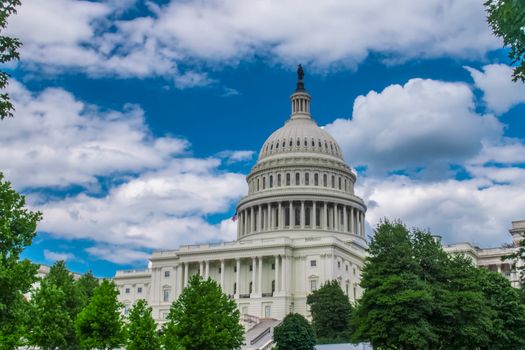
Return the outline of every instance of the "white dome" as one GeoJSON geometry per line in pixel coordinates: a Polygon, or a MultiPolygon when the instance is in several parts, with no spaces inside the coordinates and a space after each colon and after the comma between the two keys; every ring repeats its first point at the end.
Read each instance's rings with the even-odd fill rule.
{"type": "Polygon", "coordinates": [[[333,137],[328,133],[319,127],[314,120],[309,117],[302,116],[289,119],[284,126],[274,132],[270,136],[265,142],[259,154],[259,161],[264,159],[273,155],[292,155],[289,153],[310,153],[327,155],[338,159],[343,160],[342,154],[339,146],[333,137]]]}

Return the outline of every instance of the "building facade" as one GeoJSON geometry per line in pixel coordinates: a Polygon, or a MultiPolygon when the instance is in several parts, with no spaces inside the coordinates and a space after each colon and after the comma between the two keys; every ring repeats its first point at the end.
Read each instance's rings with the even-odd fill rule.
{"type": "MultiPolygon", "coordinates": [[[[310,97],[300,76],[296,89],[291,97],[291,115],[284,125],[270,136],[263,145],[256,163],[247,177],[248,193],[237,205],[237,239],[232,242],[182,246],[174,250],[154,252],[150,259],[150,267],[145,270],[116,271],[115,281],[120,291],[119,299],[125,305],[124,314],[139,299],[146,299],[153,310],[153,316],[160,325],[164,322],[172,302],[178,298],[191,276],[197,274],[217,281],[225,293],[235,300],[243,317],[283,319],[288,312],[297,312],[309,318],[306,302],[307,295],[327,281],[336,280],[352,303],[363,294],[359,284],[367,247],[364,228],[366,207],[362,199],[353,193],[357,175],[344,161],[340,147],[332,137],[317,125],[310,113],[310,97]]],[[[525,220],[513,222],[510,232],[515,245],[504,248],[483,249],[464,243],[445,246],[446,252],[468,254],[475,264],[502,273],[517,287],[518,276],[511,262],[502,261],[502,257],[515,251],[517,244],[525,232],[525,220]]]]}
{"type": "Polygon", "coordinates": [[[284,125],[270,136],[261,148],[257,162],[247,177],[249,192],[237,205],[237,241],[223,243],[182,246],[175,250],[154,252],[150,258],[150,269],[138,271],[118,271],[114,279],[120,291],[120,300],[125,306],[125,313],[137,299],[146,299],[153,310],[153,316],[160,324],[165,320],[172,302],[177,299],[191,276],[195,274],[216,280],[224,291],[236,301],[242,314],[260,318],[282,319],[288,312],[297,312],[307,316],[306,296],[326,281],[337,280],[351,302],[358,299],[362,292],[359,283],[367,246],[364,227],[366,207],[362,199],[354,194],[355,173],[344,161],[340,147],[330,134],[319,127],[310,114],[310,98],[301,76],[291,97],[291,115],[284,125]]]}

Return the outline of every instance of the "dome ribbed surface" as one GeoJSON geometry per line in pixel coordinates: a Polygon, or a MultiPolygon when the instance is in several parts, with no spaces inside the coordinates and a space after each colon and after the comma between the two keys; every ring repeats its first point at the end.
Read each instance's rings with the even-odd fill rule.
{"type": "Polygon", "coordinates": [[[308,117],[306,118],[293,118],[288,120],[284,126],[274,132],[270,136],[265,142],[259,154],[259,161],[271,156],[280,154],[293,156],[293,153],[309,153],[326,155],[343,160],[342,154],[339,146],[333,137],[317,125],[315,121],[308,117]]]}

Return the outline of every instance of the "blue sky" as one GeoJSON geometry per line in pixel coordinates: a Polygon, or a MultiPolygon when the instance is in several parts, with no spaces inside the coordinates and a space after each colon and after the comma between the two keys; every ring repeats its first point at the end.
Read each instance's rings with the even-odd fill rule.
{"type": "Polygon", "coordinates": [[[296,65],[304,64],[314,119],[338,140],[349,164],[358,171],[357,193],[368,203],[367,230],[369,234],[382,217],[395,218],[441,235],[446,243],[469,241],[480,246],[492,246],[511,241],[507,231],[513,220],[525,219],[525,85],[511,82],[511,69],[501,42],[493,36],[485,21],[482,1],[403,0],[395,2],[378,0],[364,2],[332,1],[171,1],[110,0],[106,1],[24,0],[18,14],[10,19],[7,33],[22,39],[21,62],[7,66],[13,77],[8,90],[16,107],[15,118],[0,123],[0,168],[16,189],[26,194],[30,207],[44,212],[37,239],[24,255],[37,262],[49,264],[64,258],[72,270],[81,273],[91,268],[98,276],[112,276],[116,269],[144,268],[151,250],[173,249],[182,244],[235,239],[235,224],[230,220],[238,200],[246,193],[245,175],[249,172],[265,139],[289,117],[289,97],[294,88],[296,65]]]}

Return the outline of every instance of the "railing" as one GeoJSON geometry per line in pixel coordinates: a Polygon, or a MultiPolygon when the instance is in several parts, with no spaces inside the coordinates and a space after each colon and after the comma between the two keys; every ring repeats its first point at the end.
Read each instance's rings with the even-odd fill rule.
{"type": "Polygon", "coordinates": [[[262,293],[262,297],[271,297],[273,296],[273,292],[269,292],[271,293],[262,293]]]}
{"type": "Polygon", "coordinates": [[[269,334],[270,334],[271,328],[272,327],[269,327],[266,329],[260,334],[256,337],[250,341],[250,345],[254,345],[255,344],[259,341],[265,336],[269,334]]]}
{"type": "Polygon", "coordinates": [[[246,323],[255,324],[259,324],[261,321],[259,317],[247,314],[243,314],[241,318],[242,321],[246,323]]]}
{"type": "Polygon", "coordinates": [[[239,298],[250,298],[250,294],[239,294],[239,298]]]}

